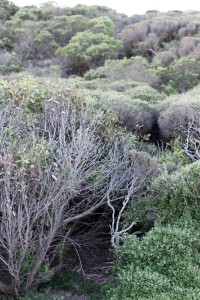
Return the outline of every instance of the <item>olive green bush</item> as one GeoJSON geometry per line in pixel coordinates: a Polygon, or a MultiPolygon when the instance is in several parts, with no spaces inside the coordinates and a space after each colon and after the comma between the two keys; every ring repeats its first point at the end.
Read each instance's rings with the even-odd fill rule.
{"type": "Polygon", "coordinates": [[[2,51],[0,55],[0,73],[4,75],[8,74],[12,72],[17,72],[15,73],[22,71],[22,65],[20,61],[18,59],[14,53],[10,53],[6,51],[2,51]]]}
{"type": "Polygon", "coordinates": [[[142,231],[146,231],[153,227],[155,222],[157,219],[162,220],[163,223],[172,223],[182,217],[190,217],[196,220],[199,220],[199,176],[200,168],[199,161],[193,164],[189,163],[189,160],[180,147],[178,140],[171,145],[174,147],[174,152],[168,151],[164,152],[161,156],[159,153],[158,161],[160,165],[160,174],[157,179],[153,180],[151,183],[146,196],[141,198],[136,202],[131,204],[124,216],[124,221],[128,221],[135,220],[137,224],[141,227],[142,231]]]}
{"type": "Polygon", "coordinates": [[[182,220],[173,225],[169,225],[163,226],[159,224],[145,236],[142,240],[130,235],[124,238],[123,245],[117,249],[117,265],[115,271],[119,278],[112,284],[106,287],[101,296],[104,299],[109,299],[116,300],[120,299],[127,300],[136,299],[147,300],[162,299],[171,300],[182,299],[187,300],[198,299],[200,296],[200,276],[198,268],[199,260],[199,223],[189,220],[182,220]]]}
{"type": "Polygon", "coordinates": [[[126,80],[130,81],[134,81],[146,83],[152,86],[156,85],[158,78],[155,73],[151,69],[146,59],[140,56],[136,56],[129,59],[125,58],[124,58],[120,60],[107,60],[104,65],[103,67],[97,68],[97,72],[98,71],[104,74],[105,74],[106,78],[107,78],[113,81],[126,80]]]}
{"type": "Polygon", "coordinates": [[[64,68],[67,75],[73,74],[82,75],[91,68],[95,68],[104,64],[107,59],[113,59],[118,57],[118,51],[121,47],[121,41],[117,39],[112,36],[114,25],[112,21],[107,17],[101,17],[89,20],[88,22],[88,29],[82,32],[78,32],[72,37],[67,46],[61,47],[55,53],[63,60],[64,58],[64,68]]]}
{"type": "Polygon", "coordinates": [[[183,57],[178,60],[175,60],[170,66],[169,71],[169,75],[172,87],[176,88],[178,92],[182,92],[183,93],[190,89],[199,84],[200,76],[199,69],[200,65],[198,57],[195,55],[188,55],[190,56],[183,57]]]}
{"type": "Polygon", "coordinates": [[[31,76],[27,73],[22,73],[17,76],[10,76],[6,79],[4,78],[0,79],[0,103],[12,103],[17,106],[22,106],[27,112],[34,113],[39,113],[43,111],[43,101],[48,100],[54,99],[61,100],[67,98],[75,100],[80,104],[80,100],[75,90],[75,83],[67,83],[63,80],[58,78],[53,78],[51,81],[47,78],[42,78],[35,76],[31,76]]]}
{"type": "Polygon", "coordinates": [[[109,89],[128,95],[129,95],[129,91],[130,93],[134,88],[139,87],[145,85],[141,82],[125,80],[120,80],[118,81],[113,81],[108,84],[109,89]]]}
{"type": "Polygon", "coordinates": [[[155,89],[148,85],[140,85],[134,88],[129,92],[128,93],[132,99],[133,98],[138,99],[149,102],[149,103],[154,104],[159,102],[165,99],[165,95],[160,93],[155,89]]]}
{"type": "Polygon", "coordinates": [[[199,220],[200,210],[200,200],[199,193],[200,195],[199,184],[200,164],[198,160],[197,162],[187,165],[176,172],[163,178],[159,178],[154,181],[152,185],[152,196],[154,205],[158,208],[158,216],[165,222],[171,222],[185,216],[185,217],[189,216],[194,219],[199,220]]]}
{"type": "Polygon", "coordinates": [[[85,73],[84,78],[87,80],[92,80],[100,78],[104,78],[106,77],[105,74],[104,74],[97,70],[89,70],[89,71],[85,73]]]}

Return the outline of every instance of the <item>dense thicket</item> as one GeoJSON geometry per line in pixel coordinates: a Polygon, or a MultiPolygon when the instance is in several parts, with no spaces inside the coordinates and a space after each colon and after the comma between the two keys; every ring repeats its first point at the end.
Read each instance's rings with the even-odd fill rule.
{"type": "MultiPolygon", "coordinates": [[[[45,75],[61,74],[66,77],[72,74],[83,75],[87,71],[103,65],[107,59],[128,58],[140,56],[146,59],[141,71],[136,70],[142,66],[133,66],[131,60],[127,67],[132,69],[131,76],[139,81],[149,82],[158,89],[167,93],[184,92],[198,84],[200,77],[199,59],[200,55],[200,39],[199,12],[187,12],[171,11],[167,13],[161,13],[157,11],[149,11],[140,16],[136,15],[129,17],[123,14],[119,14],[107,7],[78,5],[73,8],[66,7],[62,8],[58,7],[52,2],[46,3],[39,7],[29,6],[20,9],[10,1],[2,0],[0,6],[0,61],[1,65],[0,70],[3,75],[12,72],[17,72],[26,69],[32,74],[45,75]],[[143,80],[144,73],[148,73],[143,80]]],[[[116,73],[114,64],[109,63],[109,70],[104,72],[92,71],[89,77],[111,76],[111,72],[116,73]]]]}
{"type": "MultiPolygon", "coordinates": [[[[4,0],[0,3],[0,198],[0,299],[5,293],[25,300],[40,299],[62,299],[49,292],[26,295],[30,290],[35,290],[48,281],[55,280],[54,274],[66,265],[71,247],[82,262],[78,250],[81,245],[97,247],[109,241],[111,249],[115,249],[114,271],[116,280],[102,288],[99,295],[93,295],[90,299],[137,300],[199,300],[200,279],[199,275],[200,153],[200,37],[199,12],[184,12],[174,11],[163,14],[157,11],[149,11],[142,15],[124,16],[107,7],[78,5],[73,8],[61,8],[50,2],[39,7],[33,6],[19,8],[11,2],[4,0]]],[[[73,276],[63,276],[58,289],[78,287],[73,276]]]]}

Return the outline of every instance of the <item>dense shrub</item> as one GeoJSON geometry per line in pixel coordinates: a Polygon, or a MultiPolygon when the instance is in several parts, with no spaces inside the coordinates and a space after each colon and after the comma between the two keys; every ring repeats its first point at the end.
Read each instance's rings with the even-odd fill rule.
{"type": "Polygon", "coordinates": [[[123,49],[125,56],[130,57],[133,55],[141,55],[139,49],[141,42],[145,41],[147,38],[148,32],[149,30],[148,21],[141,21],[141,22],[134,24],[129,25],[123,30],[121,34],[121,38],[123,42],[123,49]]]}
{"type": "MultiPolygon", "coordinates": [[[[29,77],[24,77],[20,79],[13,80],[11,85],[8,81],[3,80],[0,82],[1,88],[0,92],[1,94],[1,101],[9,103],[10,101],[15,105],[22,105],[32,112],[40,112],[42,109],[42,100],[49,100],[56,92],[54,88],[50,88],[48,82],[44,80],[28,76],[29,77]]],[[[56,85],[53,84],[56,89],[56,85]]]]}
{"type": "Polygon", "coordinates": [[[22,71],[22,65],[18,59],[15,55],[5,51],[2,51],[1,55],[0,53],[0,73],[4,75],[8,74],[12,72],[18,72],[22,71]]]}
{"type": "Polygon", "coordinates": [[[113,82],[109,83],[108,88],[115,91],[128,95],[128,93],[132,91],[135,87],[141,86],[144,84],[141,82],[125,80],[120,80],[118,81],[111,81],[113,82]]]}
{"type": "Polygon", "coordinates": [[[192,91],[180,96],[170,97],[165,100],[161,105],[161,109],[160,114],[158,121],[161,136],[164,140],[168,141],[172,138],[180,137],[182,144],[183,149],[188,156],[190,158],[194,161],[199,159],[200,139],[199,129],[200,125],[200,99],[198,94],[199,88],[197,88],[192,91]]]}
{"type": "Polygon", "coordinates": [[[200,70],[200,64],[197,56],[196,58],[195,55],[188,55],[188,56],[180,58],[179,60],[175,60],[170,66],[169,71],[169,79],[171,82],[171,86],[177,89],[178,92],[185,92],[190,89],[191,89],[199,83],[200,77],[199,68],[200,70]]]}
{"type": "Polygon", "coordinates": [[[92,226],[90,231],[82,229],[80,234],[78,229],[82,222],[89,222],[101,206],[101,217],[107,219],[108,214],[113,210],[112,231],[113,243],[117,244],[119,236],[128,229],[129,225],[121,228],[121,218],[114,212],[121,210],[121,214],[127,208],[131,199],[143,194],[149,183],[157,174],[157,160],[152,158],[146,153],[136,151],[115,131],[112,136],[113,117],[87,104],[83,94],[63,85],[63,81],[53,82],[31,78],[27,78],[12,82],[1,81],[0,140],[0,174],[1,178],[0,193],[1,210],[0,215],[0,257],[1,263],[0,270],[6,276],[0,277],[0,292],[13,294],[17,296],[37,287],[41,283],[52,278],[54,271],[53,265],[54,257],[63,251],[64,244],[69,244],[73,239],[77,241],[89,239],[90,243],[96,240],[98,226],[102,226],[100,222],[92,226]],[[123,202],[125,196],[126,202],[123,202]]]}
{"type": "MultiPolygon", "coordinates": [[[[153,65],[158,65],[158,66],[160,65],[164,67],[169,67],[172,62],[177,58],[176,54],[171,49],[167,51],[161,51],[157,53],[156,54],[154,57],[152,61],[153,65]]],[[[161,78],[162,80],[164,79],[162,78],[161,78]]],[[[167,70],[166,71],[167,73],[167,70]]]]}
{"type": "Polygon", "coordinates": [[[155,85],[158,79],[154,72],[150,69],[150,66],[145,58],[139,56],[137,57],[133,57],[129,59],[125,58],[121,60],[107,60],[105,63],[104,67],[102,67],[98,69],[96,69],[103,73],[104,73],[107,78],[113,81],[125,80],[132,81],[143,82],[153,86],[155,85]]]}
{"type": "Polygon", "coordinates": [[[199,220],[200,212],[200,196],[199,198],[200,191],[200,187],[199,183],[200,179],[200,165],[199,161],[198,161],[184,167],[177,172],[171,175],[169,175],[163,178],[159,178],[155,180],[152,186],[152,196],[154,205],[158,208],[158,216],[165,222],[170,222],[178,219],[182,216],[189,216],[195,219],[199,220]]]}
{"type": "MultiPolygon", "coordinates": [[[[10,19],[13,15],[17,14],[16,13],[19,9],[19,7],[15,5],[12,1],[4,0],[2,0],[0,4],[0,10],[6,12],[4,13],[5,19],[10,19]]],[[[3,17],[2,20],[4,19],[3,17]]]]}
{"type": "Polygon", "coordinates": [[[89,71],[85,73],[84,78],[87,80],[92,80],[100,78],[104,78],[106,77],[104,73],[97,70],[89,70],[89,71]]]}
{"type": "Polygon", "coordinates": [[[150,86],[146,85],[141,85],[132,89],[128,94],[129,94],[131,98],[134,98],[149,102],[150,104],[156,103],[164,99],[165,97],[165,95],[163,94],[161,94],[156,90],[150,86]]]}
{"type": "Polygon", "coordinates": [[[149,106],[148,102],[139,100],[134,100],[134,99],[128,103],[127,104],[119,101],[117,104],[117,102],[112,106],[111,106],[113,111],[117,113],[118,118],[118,122],[120,126],[125,127],[127,131],[135,132],[138,134],[147,134],[152,133],[153,128],[156,126],[157,118],[157,114],[155,110],[149,106]]]}
{"type": "Polygon", "coordinates": [[[187,300],[198,299],[200,296],[200,276],[198,268],[199,260],[199,224],[190,220],[188,221],[180,221],[178,224],[163,226],[158,225],[146,235],[146,237],[140,240],[133,236],[128,236],[124,239],[124,243],[117,251],[118,262],[117,265],[117,272],[119,279],[112,285],[107,287],[102,295],[103,299],[109,299],[116,300],[120,299],[127,300],[135,299],[148,300],[160,299],[173,300],[182,299],[187,300]]]}
{"type": "Polygon", "coordinates": [[[50,32],[54,35],[55,39],[55,40],[60,46],[64,46],[68,44],[71,38],[78,32],[84,31],[86,28],[86,22],[87,22],[85,17],[81,15],[74,15],[70,16],[65,15],[61,15],[59,16],[55,16],[52,18],[48,20],[47,27],[49,31],[50,32]]]}
{"type": "Polygon", "coordinates": [[[60,57],[65,60],[65,65],[66,75],[75,74],[82,75],[91,68],[94,68],[103,65],[106,59],[113,59],[118,57],[118,51],[121,47],[121,41],[113,37],[112,34],[114,26],[112,21],[107,17],[99,17],[101,18],[91,19],[88,23],[89,29],[82,32],[76,33],[71,39],[68,45],[59,48],[56,53],[60,57]]]}
{"type": "Polygon", "coordinates": [[[194,52],[195,49],[198,43],[199,43],[199,39],[198,38],[190,37],[186,37],[182,39],[181,40],[179,50],[179,55],[181,56],[185,56],[189,55],[194,52]]]}
{"type": "Polygon", "coordinates": [[[183,95],[175,97],[169,97],[160,105],[161,109],[159,118],[158,122],[160,130],[161,136],[162,134],[163,139],[168,140],[172,138],[176,138],[178,137],[185,138],[187,134],[187,131],[190,125],[193,121],[195,126],[199,127],[199,121],[198,114],[200,107],[200,100],[198,96],[192,97],[189,92],[188,94],[183,95]]]}

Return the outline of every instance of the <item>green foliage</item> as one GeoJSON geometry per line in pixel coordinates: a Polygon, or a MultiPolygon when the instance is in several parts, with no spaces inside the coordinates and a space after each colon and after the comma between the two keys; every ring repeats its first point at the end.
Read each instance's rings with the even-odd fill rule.
{"type": "Polygon", "coordinates": [[[80,100],[77,91],[73,91],[73,85],[71,90],[70,87],[65,81],[61,80],[52,79],[51,81],[48,79],[29,76],[26,74],[20,78],[16,78],[10,82],[6,80],[0,80],[0,100],[3,104],[3,102],[8,103],[10,102],[17,106],[21,106],[22,105],[25,112],[29,112],[36,113],[41,112],[43,108],[43,104],[44,100],[55,100],[59,101],[66,97],[66,100],[72,96],[72,100],[76,102],[77,106],[80,100]]]}
{"type": "MultiPolygon", "coordinates": [[[[4,16],[6,20],[7,19],[11,19],[9,18],[11,17],[16,14],[16,13],[19,9],[19,7],[15,5],[12,1],[5,0],[1,0],[0,7],[0,9],[1,13],[5,12],[4,16]]],[[[2,19],[4,19],[3,17],[2,19]]]]}
{"type": "Polygon", "coordinates": [[[22,105],[26,106],[27,109],[33,112],[40,112],[42,109],[42,101],[45,100],[50,99],[54,92],[49,90],[49,88],[48,84],[46,84],[40,80],[31,77],[25,78],[12,82],[12,85],[6,81],[2,81],[1,84],[2,89],[1,90],[1,101],[5,102],[9,102],[10,101],[16,105],[22,105]]]}
{"type": "Polygon", "coordinates": [[[62,58],[66,59],[66,67],[69,73],[74,73],[80,75],[84,74],[91,67],[97,67],[103,64],[107,58],[108,59],[115,58],[117,55],[117,50],[121,45],[120,41],[111,36],[107,35],[103,33],[91,33],[93,32],[88,30],[77,34],[71,39],[69,44],[66,46],[58,49],[56,53],[62,58]]]}
{"type": "Polygon", "coordinates": [[[132,99],[133,98],[134,98],[149,102],[149,103],[153,104],[163,100],[165,97],[165,95],[163,94],[161,94],[155,89],[150,86],[146,85],[142,85],[134,88],[128,93],[132,99]]]}
{"type": "Polygon", "coordinates": [[[1,51],[3,52],[0,55],[0,73],[4,75],[9,74],[11,72],[18,72],[22,71],[22,65],[18,60],[15,53],[10,53],[5,51],[1,51]]]}
{"type": "Polygon", "coordinates": [[[150,66],[145,58],[141,57],[137,56],[139,57],[134,57],[130,59],[125,58],[121,60],[110,60],[106,61],[104,66],[99,69],[97,69],[105,74],[107,78],[113,81],[125,80],[128,81],[133,81],[146,83],[153,86],[157,81],[157,77],[151,69],[150,71],[150,66]]]}
{"type": "Polygon", "coordinates": [[[200,79],[200,72],[199,74],[200,67],[200,63],[198,58],[194,56],[187,56],[175,61],[174,62],[170,67],[169,70],[169,80],[171,80],[171,83],[172,87],[176,88],[178,92],[185,92],[198,84],[200,79]]]}
{"type": "Polygon", "coordinates": [[[104,73],[97,70],[89,70],[89,71],[85,73],[84,78],[87,80],[92,80],[100,78],[104,78],[106,77],[104,73]]]}
{"type": "Polygon", "coordinates": [[[57,50],[58,46],[54,39],[54,36],[46,30],[44,30],[35,36],[35,37],[33,41],[33,46],[35,49],[34,57],[38,59],[46,59],[51,58],[55,51],[57,50]]]}
{"type": "Polygon", "coordinates": [[[115,283],[106,287],[99,299],[126,300],[136,299],[147,300],[162,299],[171,300],[182,299],[187,300],[198,299],[200,296],[200,277],[198,269],[199,259],[199,224],[189,220],[187,221],[181,221],[177,224],[164,226],[157,225],[154,229],[149,232],[144,239],[140,240],[132,236],[128,236],[124,239],[124,243],[117,251],[118,262],[117,269],[118,278],[115,283]]]}
{"type": "Polygon", "coordinates": [[[62,296],[52,295],[48,295],[37,293],[33,293],[35,294],[29,294],[23,297],[18,298],[21,300],[63,300],[63,297],[62,296]]]}
{"type": "Polygon", "coordinates": [[[101,17],[97,18],[94,18],[88,21],[88,24],[87,24],[90,30],[94,33],[102,33],[107,35],[112,36],[114,29],[114,24],[110,18],[106,17],[101,17]]]}
{"type": "Polygon", "coordinates": [[[48,31],[49,31],[54,35],[55,39],[56,42],[61,46],[66,46],[67,44],[74,35],[78,32],[84,31],[86,28],[86,18],[81,15],[73,15],[71,16],[56,16],[48,21],[47,25],[48,27],[48,31]]]}
{"type": "Polygon", "coordinates": [[[196,162],[185,166],[175,173],[167,176],[163,178],[159,178],[154,181],[152,185],[152,191],[153,203],[157,206],[159,218],[165,222],[171,222],[185,216],[185,217],[189,216],[194,219],[198,220],[200,215],[200,186],[199,182],[200,178],[200,163],[196,162]]]}
{"type": "MultiPolygon", "coordinates": [[[[106,7],[78,5],[73,8],[61,8],[51,1],[38,7],[34,6],[19,8],[10,1],[2,0],[0,4],[0,74],[0,103],[2,108],[6,110],[4,124],[0,130],[3,146],[6,139],[6,151],[13,154],[9,158],[14,171],[10,181],[17,195],[24,191],[23,187],[30,177],[32,181],[28,187],[37,200],[39,196],[37,189],[45,176],[51,187],[58,181],[61,170],[65,179],[68,175],[68,168],[57,167],[68,150],[71,140],[71,132],[60,125],[62,102],[69,106],[73,103],[74,111],[70,111],[69,118],[77,111],[74,142],[81,136],[79,126],[82,121],[79,114],[88,104],[90,116],[81,128],[90,130],[90,119],[96,122],[94,138],[104,145],[106,154],[118,140],[125,142],[130,151],[130,160],[136,153],[141,156],[150,154],[156,157],[160,167],[160,176],[151,183],[150,188],[144,187],[144,197],[131,199],[129,207],[122,217],[122,224],[128,224],[135,220],[141,230],[149,233],[141,240],[129,236],[125,237],[116,253],[117,259],[115,273],[118,277],[115,282],[105,286],[97,298],[107,300],[195,300],[200,298],[199,256],[200,176],[199,149],[200,107],[199,86],[188,92],[200,82],[200,16],[199,12],[180,12],[176,11],[165,13],[150,11],[142,16],[134,16],[129,18],[106,7]],[[75,74],[85,77],[72,76],[66,80],[31,77],[28,73],[44,77],[59,75],[61,68],[63,77],[75,74]],[[68,134],[63,139],[62,153],[58,159],[57,146],[62,138],[56,138],[62,127],[68,134]],[[158,149],[149,140],[155,136],[166,142],[167,149],[158,149]],[[43,172],[49,163],[51,153],[54,157],[52,161],[52,175],[43,172]],[[50,111],[55,119],[50,117],[44,128],[39,124],[43,121],[44,111],[47,116],[50,111]],[[24,179],[13,184],[17,176],[24,179]],[[186,155],[197,162],[191,164],[186,155]],[[27,73],[13,74],[26,69],[27,73]],[[35,131],[39,136],[33,142],[35,131]],[[165,98],[165,94],[174,96],[165,98]],[[49,144],[50,136],[53,142],[49,144]]],[[[57,289],[67,289],[77,294],[92,293],[98,290],[95,286],[75,273],[68,271],[55,277],[50,288],[57,289]]],[[[98,186],[104,186],[102,172],[95,169],[90,170],[90,157],[88,166],[83,168],[87,175],[81,184],[80,194],[75,185],[78,180],[73,178],[71,194],[77,194],[70,203],[69,210],[83,197],[82,190],[87,183],[96,187],[89,190],[89,200],[98,201],[98,195],[91,195],[98,186]]],[[[36,239],[34,247],[30,246],[23,257],[18,274],[20,279],[16,286],[24,284],[31,265],[36,257],[37,239],[38,230],[30,229],[36,239]]],[[[50,249],[42,260],[34,276],[40,279],[52,274],[48,256],[52,254],[50,249]]],[[[29,295],[19,298],[24,300],[45,299],[57,300],[61,298],[44,292],[29,295]]],[[[44,238],[49,229],[46,219],[43,217],[44,238]]],[[[67,227],[59,225],[62,230],[58,233],[59,238],[67,227]]],[[[16,262],[21,251],[14,247],[16,255],[16,262]]],[[[72,149],[71,156],[72,162],[77,151],[72,149]]],[[[18,220],[14,210],[11,220],[18,220]]],[[[20,206],[13,202],[14,208],[17,212],[20,206]]],[[[0,155],[1,173],[4,171],[0,155]]],[[[95,165],[101,163],[104,153],[95,165]]],[[[48,196],[48,189],[45,185],[44,192],[48,196]]],[[[84,199],[81,211],[85,209],[84,199]]],[[[36,226],[41,227],[41,219],[36,226]]],[[[57,238],[50,246],[57,243],[57,238]]],[[[1,156],[5,149],[1,148],[1,156]]],[[[14,202],[15,197],[9,197],[14,202]]],[[[12,226],[18,223],[13,221],[12,226]]]]}
{"type": "MultiPolygon", "coordinates": [[[[57,64],[63,68],[62,75],[67,77],[72,74],[82,75],[87,71],[103,65],[105,60],[121,58],[122,62],[116,61],[116,66],[111,66],[110,70],[105,70],[105,76],[115,80],[135,80],[147,83],[153,87],[168,94],[185,91],[196,85],[199,80],[199,25],[199,12],[185,13],[171,12],[166,14],[158,12],[148,12],[142,16],[137,15],[129,18],[106,7],[95,5],[91,6],[77,5],[73,8],[65,7],[61,8],[51,1],[38,7],[30,6],[19,8],[9,1],[3,0],[0,7],[0,16],[2,20],[0,35],[0,48],[17,54],[17,58],[24,68],[28,68],[29,72],[33,71],[30,65],[36,65],[41,61],[49,59],[53,65],[57,64]],[[128,66],[123,58],[135,58],[142,55],[142,60],[132,63],[128,66]]],[[[7,72],[17,72],[19,68],[15,66],[7,70],[7,72]]],[[[98,78],[102,75],[91,73],[91,79],[98,78]]],[[[40,72],[42,77],[45,73],[40,72]]],[[[2,73],[5,73],[3,68],[2,73]]]]}
{"type": "Polygon", "coordinates": [[[71,271],[66,271],[58,275],[54,275],[54,276],[51,283],[51,287],[53,290],[58,289],[60,289],[70,291],[78,295],[86,294],[84,293],[90,294],[97,291],[98,288],[96,284],[91,281],[88,280],[82,276],[75,272],[71,271]]]}

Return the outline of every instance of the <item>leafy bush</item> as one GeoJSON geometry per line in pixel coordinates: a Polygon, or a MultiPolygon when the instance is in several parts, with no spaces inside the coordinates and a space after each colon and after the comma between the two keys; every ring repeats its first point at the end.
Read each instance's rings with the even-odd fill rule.
{"type": "Polygon", "coordinates": [[[99,71],[103,72],[107,78],[113,81],[126,80],[140,82],[146,83],[152,86],[154,86],[158,80],[158,78],[155,74],[151,69],[146,59],[140,56],[136,56],[129,59],[125,58],[121,60],[107,60],[105,63],[104,67],[100,67],[99,71]]]}
{"type": "Polygon", "coordinates": [[[0,55],[0,73],[4,75],[5,75],[12,72],[18,72],[22,71],[22,65],[18,59],[15,54],[12,54],[8,52],[2,51],[2,53],[0,55]]]}
{"type": "Polygon", "coordinates": [[[146,85],[141,85],[132,89],[128,94],[129,94],[131,98],[139,99],[145,101],[146,101],[152,104],[161,101],[165,98],[165,95],[163,94],[161,94],[156,90],[150,86],[146,85]]]}
{"type": "Polygon", "coordinates": [[[199,207],[200,200],[199,195],[199,177],[200,167],[199,162],[189,164],[187,157],[179,150],[174,154],[166,153],[157,160],[160,162],[161,169],[160,170],[162,175],[151,182],[150,187],[146,196],[141,198],[136,202],[132,203],[132,204],[124,215],[124,221],[131,222],[131,220],[135,220],[137,224],[141,227],[141,230],[146,231],[153,227],[155,220],[159,219],[164,223],[173,222],[182,217],[187,218],[188,216],[198,221],[200,212],[199,207]]]}
{"type": "Polygon", "coordinates": [[[94,31],[90,30],[86,30],[75,35],[72,38],[67,46],[59,48],[56,53],[61,59],[65,59],[65,65],[64,67],[66,71],[66,75],[75,74],[82,75],[91,68],[97,67],[103,64],[106,59],[112,59],[117,58],[118,54],[117,53],[118,48],[121,48],[121,41],[114,38],[112,35],[104,33],[100,31],[94,31]]]}
{"type": "Polygon", "coordinates": [[[18,77],[9,77],[8,80],[0,79],[0,93],[1,97],[0,101],[7,104],[11,103],[17,106],[23,106],[23,109],[32,113],[37,113],[42,112],[43,108],[43,102],[46,100],[61,100],[65,98],[71,98],[76,99],[78,105],[79,100],[76,96],[76,91],[73,90],[73,85],[68,84],[64,81],[60,79],[55,79],[49,80],[46,78],[40,78],[35,76],[31,76],[26,73],[22,74],[22,75],[18,77]]]}
{"type": "Polygon", "coordinates": [[[60,289],[70,291],[78,295],[81,295],[85,293],[90,293],[90,294],[96,291],[97,291],[97,286],[94,282],[90,281],[77,273],[72,271],[65,271],[58,275],[59,274],[53,276],[51,284],[51,288],[55,290],[56,288],[57,290],[60,289]]]}
{"type": "Polygon", "coordinates": [[[118,262],[116,271],[118,275],[116,282],[106,287],[99,299],[125,300],[138,299],[145,300],[149,299],[154,300],[154,299],[173,300],[179,299],[190,300],[198,299],[200,296],[200,276],[198,268],[199,260],[199,242],[200,238],[199,231],[199,223],[188,220],[178,222],[177,224],[164,226],[158,225],[146,235],[144,239],[140,240],[133,236],[128,236],[124,239],[124,243],[117,251],[118,262]]]}
{"type": "Polygon", "coordinates": [[[169,79],[171,83],[172,87],[176,88],[178,92],[182,92],[183,93],[190,89],[199,84],[200,76],[200,65],[198,57],[197,58],[194,54],[189,56],[183,57],[178,60],[176,60],[170,65],[169,72],[169,79]]]}
{"type": "Polygon", "coordinates": [[[99,78],[104,78],[106,77],[105,74],[102,73],[96,70],[89,70],[89,71],[85,73],[84,78],[87,80],[93,80],[99,78]]]}
{"type": "Polygon", "coordinates": [[[126,93],[127,96],[129,92],[130,92],[136,87],[142,86],[144,84],[141,82],[126,80],[121,80],[117,81],[112,81],[112,82],[108,84],[108,88],[115,91],[122,93],[126,93]]]}
{"type": "Polygon", "coordinates": [[[16,14],[16,13],[19,9],[19,7],[15,5],[12,1],[4,0],[2,0],[0,4],[0,9],[4,9],[6,13],[6,19],[10,19],[10,17],[16,14]]]}
{"type": "Polygon", "coordinates": [[[189,216],[194,219],[199,220],[200,212],[200,175],[200,163],[198,160],[197,162],[187,165],[179,170],[178,172],[174,173],[163,178],[159,178],[154,181],[152,185],[152,196],[154,205],[158,208],[158,214],[161,219],[165,222],[170,222],[178,219],[183,216],[189,216]]]}

